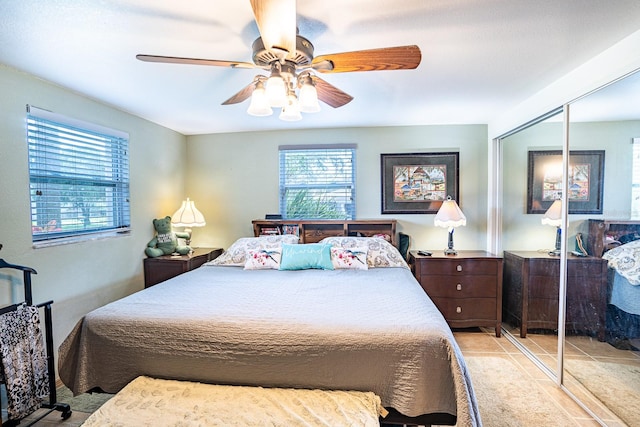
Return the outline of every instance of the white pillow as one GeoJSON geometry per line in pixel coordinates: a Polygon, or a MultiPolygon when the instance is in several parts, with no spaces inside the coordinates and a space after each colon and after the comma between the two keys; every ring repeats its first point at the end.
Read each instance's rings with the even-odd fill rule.
{"type": "Polygon", "coordinates": [[[368,269],[367,259],[368,247],[364,246],[355,248],[344,248],[335,246],[331,246],[331,260],[335,269],[359,269],[364,270],[368,269]]]}
{"type": "Polygon", "coordinates": [[[368,247],[367,258],[367,262],[368,268],[400,267],[409,269],[408,265],[399,252],[392,244],[381,238],[375,237],[352,237],[329,237],[322,240],[321,243],[329,243],[333,246],[350,249],[364,247],[368,247]]]}
{"type": "Polygon", "coordinates": [[[297,235],[277,235],[273,236],[265,236],[245,238],[241,238],[234,242],[222,255],[204,265],[225,266],[244,266],[246,262],[246,255],[249,250],[259,250],[264,249],[268,250],[281,248],[282,243],[293,244],[297,244],[299,239],[297,235]]]}
{"type": "Polygon", "coordinates": [[[246,261],[244,265],[245,270],[274,269],[279,269],[281,260],[282,250],[280,249],[260,249],[258,250],[248,250],[246,256],[246,261]]]}

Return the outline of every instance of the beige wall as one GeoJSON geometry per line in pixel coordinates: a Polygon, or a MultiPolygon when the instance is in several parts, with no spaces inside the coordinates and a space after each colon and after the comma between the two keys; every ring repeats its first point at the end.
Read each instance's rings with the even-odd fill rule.
{"type": "MultiPolygon", "coordinates": [[[[53,300],[55,343],[56,348],[81,316],[105,303],[143,288],[142,263],[144,247],[153,235],[152,218],[172,212],[178,207],[184,192],[183,162],[186,155],[185,136],[102,104],[8,67],[0,65],[0,181],[0,242],[4,245],[0,257],[11,263],[34,267],[38,273],[33,279],[34,302],[53,300]],[[25,104],[31,104],[38,107],[86,121],[128,132],[130,136],[130,179],[132,232],[129,236],[37,249],[32,248],[29,202],[29,184],[25,127],[25,104]]],[[[0,270],[0,305],[23,300],[21,275],[8,274],[6,270],[0,270]]]]}
{"type": "Polygon", "coordinates": [[[196,206],[206,216],[207,224],[204,228],[194,230],[193,245],[198,246],[217,246],[226,248],[239,237],[252,235],[251,220],[264,218],[265,213],[278,213],[278,146],[292,144],[344,143],[357,144],[356,213],[358,219],[381,218],[395,218],[399,221],[398,230],[412,235],[412,248],[445,249],[447,241],[447,230],[433,226],[434,215],[381,215],[381,196],[380,153],[406,153],[460,151],[460,185],[461,207],[468,219],[467,226],[456,230],[455,245],[457,249],[484,249],[486,244],[487,180],[487,131],[484,125],[432,126],[326,129],[271,132],[255,132],[193,136],[187,137],[187,196],[196,201],[196,206]]]}

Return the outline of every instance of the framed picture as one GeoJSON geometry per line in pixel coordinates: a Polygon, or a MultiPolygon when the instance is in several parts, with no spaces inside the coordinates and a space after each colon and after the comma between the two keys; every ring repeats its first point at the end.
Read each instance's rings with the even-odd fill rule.
{"type": "MultiPolygon", "coordinates": [[[[603,206],[604,150],[587,150],[583,151],[569,151],[569,171],[568,184],[569,214],[602,214],[603,206]]],[[[528,162],[527,207],[527,214],[544,214],[554,200],[559,199],[562,195],[562,151],[558,150],[550,151],[529,151],[528,162]]]]}
{"type": "Polygon", "coordinates": [[[454,152],[435,153],[387,154],[381,154],[381,171],[382,183],[381,187],[382,201],[381,214],[436,214],[443,201],[449,196],[459,203],[459,152],[454,152]]]}

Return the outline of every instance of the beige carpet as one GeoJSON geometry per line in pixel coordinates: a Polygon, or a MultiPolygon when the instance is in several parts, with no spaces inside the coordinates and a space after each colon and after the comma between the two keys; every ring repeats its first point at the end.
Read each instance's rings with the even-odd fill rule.
{"type": "MultiPolygon", "coordinates": [[[[575,422],[541,389],[511,361],[507,358],[476,356],[464,356],[471,374],[484,426],[489,427],[525,427],[538,426],[575,427],[575,422]]],[[[70,404],[73,411],[92,413],[114,395],[106,394],[83,394],[76,397],[65,387],[59,387],[58,392],[58,401],[70,404]]]]}
{"type": "Polygon", "coordinates": [[[484,426],[493,427],[569,426],[575,427],[576,423],[554,402],[552,398],[516,366],[509,359],[497,357],[465,356],[476,394],[482,419],[484,426]]]}
{"type": "Polygon", "coordinates": [[[631,427],[640,427],[640,401],[637,397],[640,393],[640,368],[637,364],[631,365],[619,363],[610,363],[602,361],[594,361],[567,359],[564,364],[568,372],[589,390],[619,417],[631,427]]]}

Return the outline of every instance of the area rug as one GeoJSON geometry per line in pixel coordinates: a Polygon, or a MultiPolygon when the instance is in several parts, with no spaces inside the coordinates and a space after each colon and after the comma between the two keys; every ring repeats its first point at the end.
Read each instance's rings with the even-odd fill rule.
{"type": "Polygon", "coordinates": [[[635,365],[600,361],[565,359],[565,366],[568,372],[613,412],[631,427],[640,427],[640,401],[638,397],[640,393],[640,366],[636,363],[635,365]]]}
{"type": "Polygon", "coordinates": [[[61,403],[65,403],[70,405],[72,411],[77,412],[92,413],[98,409],[103,404],[114,396],[114,394],[100,393],[84,393],[74,397],[70,389],[64,386],[61,386],[56,389],[57,401],[61,403]]]}
{"type": "Polygon", "coordinates": [[[465,356],[466,363],[470,372],[484,426],[497,427],[553,426],[560,427],[570,426],[575,427],[576,423],[546,392],[539,387],[509,359],[497,357],[465,356]]]}

